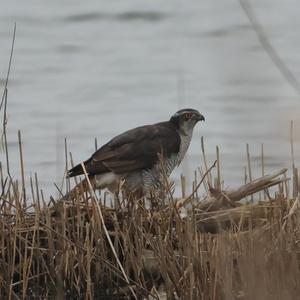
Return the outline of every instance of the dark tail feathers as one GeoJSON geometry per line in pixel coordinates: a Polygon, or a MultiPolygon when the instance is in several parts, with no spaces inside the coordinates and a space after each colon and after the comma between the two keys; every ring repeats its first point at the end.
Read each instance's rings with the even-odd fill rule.
{"type": "Polygon", "coordinates": [[[79,175],[84,174],[81,164],[78,164],[67,172],[67,177],[73,177],[79,175]]]}

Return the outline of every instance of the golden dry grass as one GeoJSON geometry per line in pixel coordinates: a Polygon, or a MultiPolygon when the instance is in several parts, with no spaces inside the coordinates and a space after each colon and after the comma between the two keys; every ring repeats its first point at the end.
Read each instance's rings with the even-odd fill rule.
{"type": "MultiPolygon", "coordinates": [[[[253,181],[234,191],[222,191],[217,187],[208,189],[206,196],[199,199],[195,189],[191,196],[176,201],[168,191],[163,200],[157,199],[155,207],[146,209],[144,201],[135,199],[119,199],[113,207],[105,206],[102,199],[91,191],[68,201],[44,201],[37,183],[32,181],[30,195],[23,185],[13,180],[1,170],[2,191],[0,205],[0,294],[2,299],[166,299],[296,299],[300,293],[299,253],[300,229],[298,210],[298,198],[292,198],[285,170],[253,181]],[[262,190],[267,199],[254,204],[240,203],[240,199],[262,190]],[[271,193],[266,192],[269,186],[273,186],[271,193]]],[[[210,187],[209,168],[200,183],[210,187]]],[[[170,191],[171,187],[167,185],[166,190],[170,191]]]]}

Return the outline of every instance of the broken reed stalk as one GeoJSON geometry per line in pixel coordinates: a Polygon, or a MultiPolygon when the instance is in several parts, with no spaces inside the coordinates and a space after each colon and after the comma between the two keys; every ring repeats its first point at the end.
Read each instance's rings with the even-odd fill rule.
{"type": "Polygon", "coordinates": [[[66,183],[66,195],[70,190],[70,180],[67,176],[67,173],[69,169],[68,161],[69,163],[68,156],[68,151],[67,140],[65,137],[64,141],[65,163],[65,176],[64,176],[66,183]]]}
{"type": "MultiPolygon", "coordinates": [[[[201,138],[201,148],[203,161],[205,169],[206,172],[208,170],[208,166],[206,156],[204,144],[204,139],[202,135],[201,138]]],[[[209,186],[212,186],[212,178],[210,173],[207,173],[208,183],[209,186]]]]}
{"type": "Polygon", "coordinates": [[[181,189],[181,197],[184,198],[186,197],[186,188],[185,190],[186,184],[186,179],[184,175],[182,173],[180,177],[181,189]]]}
{"type": "MultiPolygon", "coordinates": [[[[261,147],[261,173],[263,177],[265,174],[265,165],[264,150],[264,145],[262,142],[261,147]]],[[[263,198],[263,200],[267,200],[266,199],[265,191],[262,192],[263,198]]]]}
{"type": "Polygon", "coordinates": [[[217,166],[217,184],[216,188],[220,190],[221,190],[221,178],[220,163],[220,153],[219,148],[220,147],[216,146],[216,150],[217,166]]]}
{"type": "Polygon", "coordinates": [[[22,131],[18,130],[18,141],[19,145],[20,163],[21,172],[22,186],[22,193],[23,203],[26,207],[26,193],[25,182],[24,165],[23,152],[22,145],[21,132],[22,131]]]}
{"type": "Polygon", "coordinates": [[[264,153],[264,144],[261,144],[261,166],[262,176],[266,175],[265,174],[265,168],[264,153]]]}
{"type": "Polygon", "coordinates": [[[290,139],[291,155],[292,163],[293,181],[293,189],[292,194],[293,192],[293,197],[297,197],[299,189],[298,184],[298,170],[295,166],[294,151],[293,134],[293,121],[291,121],[290,128],[290,139]]]}
{"type": "MultiPolygon", "coordinates": [[[[247,142],[246,147],[247,159],[248,171],[249,177],[249,181],[252,182],[252,172],[251,163],[250,154],[249,145],[247,142]]],[[[251,201],[253,204],[253,197],[251,194],[251,201]]]]}

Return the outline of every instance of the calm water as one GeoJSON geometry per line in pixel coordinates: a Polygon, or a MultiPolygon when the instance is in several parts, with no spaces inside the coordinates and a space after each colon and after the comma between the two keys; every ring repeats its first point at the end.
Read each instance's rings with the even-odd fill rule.
{"type": "MultiPolygon", "coordinates": [[[[204,135],[209,159],[213,161],[216,144],[221,147],[223,177],[226,185],[235,186],[243,181],[246,142],[250,144],[250,149],[253,156],[254,176],[259,176],[259,159],[261,142],[265,145],[267,172],[290,165],[289,134],[289,123],[292,118],[295,122],[296,155],[300,138],[300,98],[283,78],[261,47],[238,1],[226,1],[196,0],[190,1],[162,0],[142,1],[138,0],[90,1],[52,1],[47,4],[36,0],[21,1],[12,0],[2,3],[0,13],[0,74],[2,87],[6,72],[14,22],[17,22],[17,34],[13,64],[9,86],[8,124],[10,153],[12,173],[19,177],[17,138],[17,130],[22,129],[27,174],[39,173],[40,185],[49,193],[55,193],[53,182],[59,182],[64,170],[64,138],[67,137],[69,149],[73,154],[76,163],[88,157],[94,151],[94,138],[97,137],[99,145],[126,129],[167,119],[181,107],[194,107],[205,115],[207,121],[196,128],[193,141],[186,159],[172,178],[177,178],[182,171],[189,177],[202,162],[200,154],[200,138],[204,135]]],[[[251,2],[272,43],[296,77],[300,79],[300,73],[299,4],[296,0],[260,0],[251,2]]],[[[1,160],[5,157],[1,151],[1,160]]]]}

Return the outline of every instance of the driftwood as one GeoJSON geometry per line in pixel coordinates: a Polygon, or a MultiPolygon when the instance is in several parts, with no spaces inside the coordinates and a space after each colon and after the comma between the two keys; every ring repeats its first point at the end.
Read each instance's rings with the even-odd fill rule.
{"type": "Polygon", "coordinates": [[[233,190],[222,191],[214,188],[210,187],[210,193],[201,201],[196,205],[199,211],[213,211],[240,206],[242,204],[238,202],[248,196],[267,189],[273,186],[278,185],[283,182],[287,180],[287,178],[278,177],[286,173],[287,169],[283,169],[271,175],[266,175],[257,179],[238,188],[233,190]]]}
{"type": "MultiPolygon", "coordinates": [[[[259,225],[263,223],[266,218],[266,215],[271,209],[273,214],[276,209],[279,196],[275,202],[271,199],[264,201],[254,201],[254,203],[241,203],[240,201],[251,195],[261,191],[267,191],[268,188],[282,184],[289,179],[284,176],[280,176],[286,173],[287,169],[283,169],[273,174],[264,176],[242,186],[234,190],[221,191],[210,187],[210,193],[201,201],[196,204],[192,208],[196,215],[196,219],[200,229],[203,231],[215,232],[233,225],[240,228],[251,223],[251,225],[259,225]]],[[[192,212],[190,211],[188,215],[192,212]]]]}

